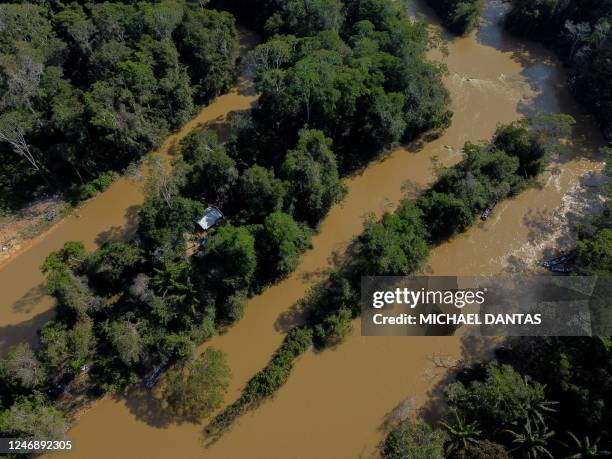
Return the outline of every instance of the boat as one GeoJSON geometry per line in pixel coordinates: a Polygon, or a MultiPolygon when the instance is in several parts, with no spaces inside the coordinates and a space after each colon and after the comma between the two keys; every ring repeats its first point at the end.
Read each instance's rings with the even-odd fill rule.
{"type": "Polygon", "coordinates": [[[161,376],[161,375],[163,371],[163,367],[158,367],[150,377],[146,379],[145,386],[148,390],[149,389],[153,388],[161,376]]]}
{"type": "Polygon", "coordinates": [[[550,269],[555,266],[575,260],[576,255],[574,251],[542,262],[542,267],[550,269]]]}
{"type": "Polygon", "coordinates": [[[482,213],[480,218],[481,218],[482,221],[486,221],[490,215],[492,211],[492,207],[491,206],[487,206],[482,213]]]}

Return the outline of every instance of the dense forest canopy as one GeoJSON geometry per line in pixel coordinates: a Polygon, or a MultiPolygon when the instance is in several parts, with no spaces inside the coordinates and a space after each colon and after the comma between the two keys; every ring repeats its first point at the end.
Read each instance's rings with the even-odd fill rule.
{"type": "Polygon", "coordinates": [[[201,2],[182,0],[166,0],[159,2],[44,2],[0,3],[0,210],[15,207],[38,191],[73,191],[79,197],[87,197],[109,181],[104,179],[109,171],[119,170],[157,146],[168,132],[178,128],[192,116],[197,105],[205,103],[229,87],[234,80],[238,48],[235,21],[231,14],[203,8],[201,2]]]}
{"type": "MultiPolygon", "coordinates": [[[[425,60],[429,39],[425,24],[409,19],[400,3],[389,0],[349,0],[344,2],[310,1],[263,3],[258,14],[267,14],[265,22],[251,24],[269,38],[244,59],[261,97],[252,111],[231,116],[228,140],[224,144],[212,130],[196,129],[180,142],[181,157],[170,172],[159,159],[151,158],[146,186],[147,198],[139,213],[137,236],[128,241],[110,241],[88,254],[80,242],[70,242],[48,256],[43,265],[47,292],[57,300],[57,316],[41,328],[39,348],[17,347],[0,367],[0,384],[8,388],[0,402],[4,416],[35,402],[37,410],[53,410],[58,382],[66,378],[86,379],[92,391],[120,391],[171,365],[170,375],[162,391],[173,416],[194,418],[205,416],[220,403],[228,377],[224,356],[213,350],[195,357],[196,346],[243,315],[247,298],[293,271],[323,216],[345,193],[341,178],[402,140],[410,139],[426,131],[443,129],[450,121],[447,90],[442,85],[443,66],[425,60]],[[204,235],[194,224],[211,205],[221,208],[225,219],[204,235]],[[210,377],[220,388],[208,397],[196,397],[197,392],[210,387],[210,377]]],[[[188,83],[191,104],[203,101],[227,87],[234,73],[236,36],[231,13],[202,9],[201,2],[161,3],[89,2],[67,6],[8,5],[17,12],[31,7],[47,23],[50,36],[66,43],[61,64],[71,63],[70,70],[57,66],[60,79],[80,94],[87,131],[105,134],[93,146],[119,139],[120,160],[112,150],[100,151],[100,160],[106,165],[107,155],[125,164],[154,145],[148,131],[133,130],[139,126],[170,128],[166,118],[150,118],[151,124],[117,125],[113,117],[159,112],[164,92],[157,86],[172,68],[188,83]],[[90,25],[100,31],[87,36],[90,25]]],[[[295,332],[295,341],[281,354],[283,359],[296,357],[311,342],[312,334],[295,332]]],[[[166,106],[177,126],[190,112],[180,103],[166,106]]],[[[36,426],[11,428],[9,423],[1,426],[8,435],[31,434],[36,426]]],[[[34,120],[42,119],[34,105],[20,109],[34,120]]],[[[55,168],[37,174],[53,183],[55,168]]],[[[237,14],[232,2],[214,4],[237,14]]],[[[76,159],[69,165],[83,174],[76,159]]],[[[42,62],[44,72],[55,61],[42,62]]],[[[167,76],[175,84],[182,80],[167,76]]]]}
{"type": "MultiPolygon", "coordinates": [[[[257,89],[262,95],[249,123],[244,123],[236,142],[245,154],[241,160],[248,161],[256,160],[268,165],[277,165],[285,152],[296,144],[299,131],[303,126],[320,130],[331,139],[339,170],[345,172],[364,164],[377,152],[401,140],[411,139],[423,131],[448,125],[451,114],[447,109],[448,95],[440,80],[444,69],[438,64],[426,61],[425,55],[428,45],[427,30],[423,23],[408,20],[401,4],[391,1],[344,1],[342,21],[314,22],[307,31],[293,28],[290,17],[302,15],[301,25],[312,8],[320,12],[321,17],[333,17],[339,4],[335,2],[270,2],[269,10],[263,5],[251,20],[266,34],[279,33],[255,50],[247,63],[255,76],[257,89]],[[299,5],[309,5],[307,11],[299,5]],[[276,25],[270,30],[270,21],[276,25]]],[[[231,12],[234,2],[227,2],[231,12]]]]}
{"type": "MultiPolygon", "coordinates": [[[[291,372],[295,360],[311,343],[320,349],[339,345],[352,330],[353,320],[360,312],[360,293],[362,276],[396,276],[418,274],[424,267],[430,248],[467,229],[486,207],[516,194],[532,184],[558,149],[560,139],[568,136],[574,121],[569,115],[547,115],[531,121],[523,120],[500,126],[490,142],[477,144],[467,142],[464,147],[464,159],[454,166],[439,170],[439,177],[433,185],[422,193],[416,200],[404,199],[393,213],[385,213],[379,221],[372,216],[366,218],[362,233],[357,237],[342,265],[332,272],[329,278],[314,286],[300,304],[307,316],[306,325],[292,329],[265,367],[248,382],[240,398],[214,418],[204,432],[214,440],[223,434],[239,416],[273,394],[285,383],[291,372]]],[[[432,434],[431,440],[443,446],[445,436],[432,434]]],[[[412,457],[406,449],[402,454],[393,457],[412,457]]]]}

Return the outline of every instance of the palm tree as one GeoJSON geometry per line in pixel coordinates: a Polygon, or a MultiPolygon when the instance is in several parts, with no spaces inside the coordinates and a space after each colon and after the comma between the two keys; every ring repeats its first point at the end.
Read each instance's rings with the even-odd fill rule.
{"type": "MultiPolygon", "coordinates": [[[[567,457],[567,459],[580,459],[594,457],[599,457],[608,456],[612,454],[610,451],[600,450],[598,444],[600,440],[599,436],[592,444],[588,436],[585,436],[582,441],[578,439],[578,437],[571,432],[567,431],[568,435],[573,439],[577,452],[567,457]]],[[[569,448],[570,446],[564,443],[562,443],[565,447],[569,448]]]]}
{"type": "Polygon", "coordinates": [[[447,448],[447,454],[466,448],[470,444],[474,444],[478,443],[477,437],[481,434],[481,431],[477,429],[477,422],[468,423],[463,420],[459,414],[457,408],[452,409],[455,419],[454,423],[452,425],[444,421],[440,421],[440,425],[450,434],[450,442],[447,448]]]}
{"type": "MultiPolygon", "coordinates": [[[[538,422],[544,425],[545,421],[544,416],[557,411],[552,407],[559,402],[546,400],[544,399],[545,393],[546,385],[541,385],[535,381],[536,388],[540,390],[538,390],[527,392],[531,396],[523,402],[527,413],[527,416],[537,423],[538,422]]],[[[531,380],[528,376],[523,376],[526,385],[528,386],[531,380]]]]}
{"type": "Polygon", "coordinates": [[[545,423],[537,422],[532,423],[529,418],[524,425],[522,432],[517,432],[507,429],[503,431],[513,436],[512,443],[517,446],[510,452],[519,452],[524,459],[537,459],[543,457],[554,459],[547,447],[549,439],[553,436],[555,432],[548,429],[545,423]]]}

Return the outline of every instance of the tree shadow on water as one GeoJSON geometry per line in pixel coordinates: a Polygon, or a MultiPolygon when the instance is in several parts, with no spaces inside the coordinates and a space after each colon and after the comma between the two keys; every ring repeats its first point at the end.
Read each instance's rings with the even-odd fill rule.
{"type": "MultiPolygon", "coordinates": [[[[520,75],[529,86],[534,95],[517,100],[517,111],[525,117],[530,118],[542,113],[567,113],[576,119],[571,140],[568,145],[571,154],[562,156],[561,161],[563,162],[576,156],[590,156],[601,146],[606,144],[592,116],[588,115],[571,94],[566,72],[561,59],[554,51],[535,41],[513,35],[504,29],[503,21],[509,6],[500,0],[490,1],[483,12],[483,17],[476,36],[478,43],[509,54],[513,60],[521,66],[520,75]]],[[[501,74],[500,78],[513,77],[501,74]]]]}
{"type": "Polygon", "coordinates": [[[127,240],[134,236],[137,229],[139,220],[138,213],[141,208],[141,205],[134,205],[126,208],[125,215],[126,225],[122,226],[114,226],[105,231],[99,233],[94,242],[99,246],[107,242],[115,242],[127,240]]]}
{"type": "Polygon", "coordinates": [[[172,425],[191,424],[200,424],[201,420],[189,417],[182,417],[174,415],[171,410],[163,405],[161,400],[153,396],[153,392],[141,386],[130,389],[127,395],[118,395],[114,396],[115,400],[123,401],[129,410],[139,421],[145,422],[149,426],[161,429],[166,428],[172,425]]]}
{"type": "Polygon", "coordinates": [[[46,295],[44,285],[45,284],[41,283],[30,289],[20,298],[11,306],[11,310],[17,313],[28,313],[32,311],[40,302],[46,295]]]}
{"type": "Polygon", "coordinates": [[[433,378],[438,382],[427,392],[427,400],[419,410],[419,414],[422,419],[431,425],[435,425],[440,421],[447,411],[447,407],[444,396],[444,391],[448,384],[455,382],[458,374],[463,369],[492,358],[494,354],[494,349],[502,343],[501,338],[497,337],[475,336],[465,336],[461,338],[461,354],[458,360],[451,362],[447,362],[443,356],[432,356],[431,361],[432,368],[441,370],[441,373],[434,374],[433,378]]]}
{"type": "Polygon", "coordinates": [[[49,309],[32,318],[19,324],[2,326],[0,328],[0,356],[5,355],[11,347],[23,342],[27,342],[34,346],[37,344],[37,332],[43,325],[54,317],[55,313],[54,309],[49,309]]]}
{"type": "Polygon", "coordinates": [[[286,333],[287,332],[294,327],[302,325],[306,322],[307,314],[307,307],[301,299],[286,310],[280,313],[274,324],[274,330],[286,333]]]}

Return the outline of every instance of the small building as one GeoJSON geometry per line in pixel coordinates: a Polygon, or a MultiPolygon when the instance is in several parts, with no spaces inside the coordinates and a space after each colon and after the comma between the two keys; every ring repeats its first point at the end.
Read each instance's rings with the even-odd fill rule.
{"type": "Polygon", "coordinates": [[[204,216],[196,223],[202,230],[207,231],[220,221],[223,217],[222,211],[216,207],[209,207],[205,209],[204,216]]]}

